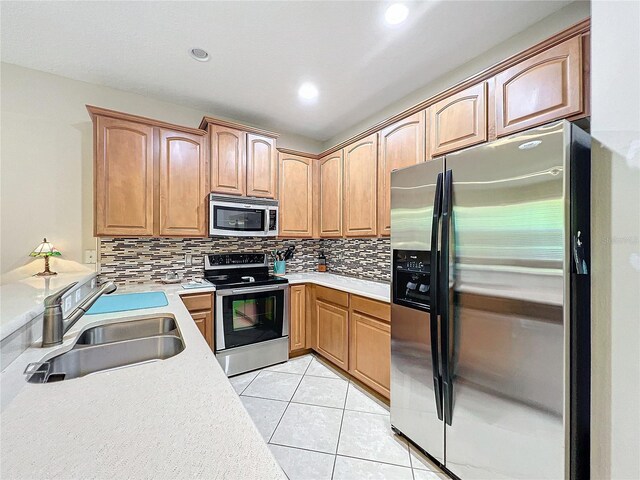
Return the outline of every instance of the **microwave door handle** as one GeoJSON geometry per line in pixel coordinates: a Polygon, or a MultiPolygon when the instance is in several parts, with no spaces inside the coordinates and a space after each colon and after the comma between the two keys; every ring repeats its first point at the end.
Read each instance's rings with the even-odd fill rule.
{"type": "Polygon", "coordinates": [[[269,233],[270,215],[271,208],[265,208],[264,211],[264,233],[266,237],[269,233]]]}

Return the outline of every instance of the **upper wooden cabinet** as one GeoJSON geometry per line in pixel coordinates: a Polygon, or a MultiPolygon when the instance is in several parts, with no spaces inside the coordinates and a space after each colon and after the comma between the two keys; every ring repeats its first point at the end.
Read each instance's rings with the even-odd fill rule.
{"type": "Polygon", "coordinates": [[[313,237],[313,160],[302,156],[279,153],[279,235],[283,237],[313,237]]]}
{"type": "Polygon", "coordinates": [[[390,223],[390,176],[392,171],[420,163],[425,161],[425,112],[422,111],[395,123],[382,130],[379,137],[378,174],[378,234],[383,235],[390,235],[391,228],[390,223]]]}
{"type": "Polygon", "coordinates": [[[208,189],[208,173],[204,131],[173,125],[150,119],[91,106],[87,106],[94,122],[95,153],[94,184],[94,232],[96,236],[206,236],[206,204],[208,189]]]}
{"type": "Polygon", "coordinates": [[[277,161],[276,142],[274,138],[248,133],[247,136],[247,165],[246,172],[247,176],[246,187],[246,192],[247,196],[272,198],[276,198],[277,178],[277,161]]]}
{"type": "Polygon", "coordinates": [[[371,135],[344,148],[343,152],[344,164],[344,235],[353,237],[375,236],[377,232],[377,154],[378,147],[377,133],[371,135]]]}
{"type": "Polygon", "coordinates": [[[338,151],[333,154],[327,156],[319,160],[319,179],[318,183],[319,187],[319,233],[321,237],[341,237],[343,232],[342,226],[343,206],[343,194],[342,190],[343,182],[343,164],[342,151],[338,151]]]}
{"type": "Polygon", "coordinates": [[[160,128],[160,236],[206,236],[206,203],[208,191],[208,185],[207,164],[205,152],[204,137],[160,128]]]}
{"type": "Polygon", "coordinates": [[[209,127],[211,159],[211,192],[235,195],[246,195],[246,133],[240,130],[210,123],[209,127]]]}
{"type": "Polygon", "coordinates": [[[210,140],[210,178],[211,192],[222,194],[270,198],[276,198],[278,159],[277,161],[276,142],[277,134],[263,130],[211,117],[204,117],[200,125],[200,129],[205,129],[209,132],[210,140]]]}
{"type": "Polygon", "coordinates": [[[99,116],[94,118],[95,138],[95,146],[94,235],[99,236],[151,236],[154,232],[154,159],[153,148],[154,130],[152,126],[122,119],[99,116]]]}
{"type": "Polygon", "coordinates": [[[558,119],[570,117],[582,113],[583,109],[582,54],[582,37],[576,36],[522,62],[496,75],[496,131],[498,136],[505,135],[549,122],[558,119]]]}
{"type": "Polygon", "coordinates": [[[429,138],[430,145],[429,154],[433,157],[456,150],[487,141],[488,136],[487,113],[487,82],[482,82],[440,101],[429,107],[429,127],[430,131],[429,138]]]}

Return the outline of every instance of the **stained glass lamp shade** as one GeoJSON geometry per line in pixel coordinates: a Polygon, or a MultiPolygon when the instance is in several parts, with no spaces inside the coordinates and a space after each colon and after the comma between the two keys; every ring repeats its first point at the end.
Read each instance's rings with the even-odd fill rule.
{"type": "Polygon", "coordinates": [[[49,242],[44,238],[42,243],[37,246],[30,254],[31,257],[44,257],[45,261],[45,270],[42,272],[36,274],[36,276],[48,276],[55,275],[58,273],[50,271],[49,264],[49,256],[61,256],[61,253],[49,242]]]}

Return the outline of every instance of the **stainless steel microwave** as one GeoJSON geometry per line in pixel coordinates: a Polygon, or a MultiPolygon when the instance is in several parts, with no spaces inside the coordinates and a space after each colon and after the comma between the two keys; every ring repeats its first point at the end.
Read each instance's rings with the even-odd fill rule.
{"type": "Polygon", "coordinates": [[[278,235],[278,200],[249,197],[239,197],[223,195],[210,194],[209,225],[209,236],[241,236],[264,237],[278,235]]]}

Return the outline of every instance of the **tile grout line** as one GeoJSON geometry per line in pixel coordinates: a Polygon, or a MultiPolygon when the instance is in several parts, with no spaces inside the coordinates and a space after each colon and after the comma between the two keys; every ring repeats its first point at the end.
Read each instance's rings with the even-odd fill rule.
{"type": "Polygon", "coordinates": [[[258,371],[258,372],[250,382],[243,388],[241,392],[238,393],[238,396],[241,396],[248,387],[253,383],[260,373],[260,371],[258,371]]]}
{"type": "MultiPolygon", "coordinates": [[[[413,471],[412,467],[409,467],[405,465],[401,465],[384,461],[377,460],[373,460],[369,458],[364,458],[351,455],[341,454],[337,454],[336,456],[353,459],[360,460],[368,462],[380,464],[397,467],[403,468],[407,468],[413,471]]],[[[439,472],[435,472],[433,473],[437,473],[439,472]]]]}
{"type": "MultiPolygon", "coordinates": [[[[412,468],[405,465],[401,465],[385,461],[373,460],[369,458],[364,458],[351,455],[339,454],[334,454],[324,451],[315,450],[307,448],[296,446],[288,445],[280,443],[274,443],[270,442],[270,445],[273,445],[293,449],[299,450],[312,453],[319,453],[325,455],[330,455],[335,457],[339,456],[341,457],[359,460],[391,466],[402,468],[407,468],[413,470],[412,468]]],[[[422,470],[427,472],[436,473],[442,473],[440,472],[436,472],[432,470],[422,470]]]]}
{"type": "Polygon", "coordinates": [[[351,380],[347,380],[347,390],[345,395],[345,399],[343,405],[341,421],[338,437],[338,440],[336,446],[336,454],[334,458],[334,462],[331,477],[332,480],[334,476],[335,472],[335,468],[337,461],[340,440],[346,407],[347,400],[350,386],[351,386],[351,380]]]}
{"type": "Polygon", "coordinates": [[[286,413],[291,403],[291,400],[293,397],[304,377],[307,370],[308,370],[309,366],[313,360],[313,357],[312,359],[307,366],[304,373],[302,374],[298,383],[291,397],[287,403],[287,405],[284,410],[276,426],[270,436],[268,441],[266,442],[268,446],[271,441],[280,424],[282,419],[286,413]]]}

